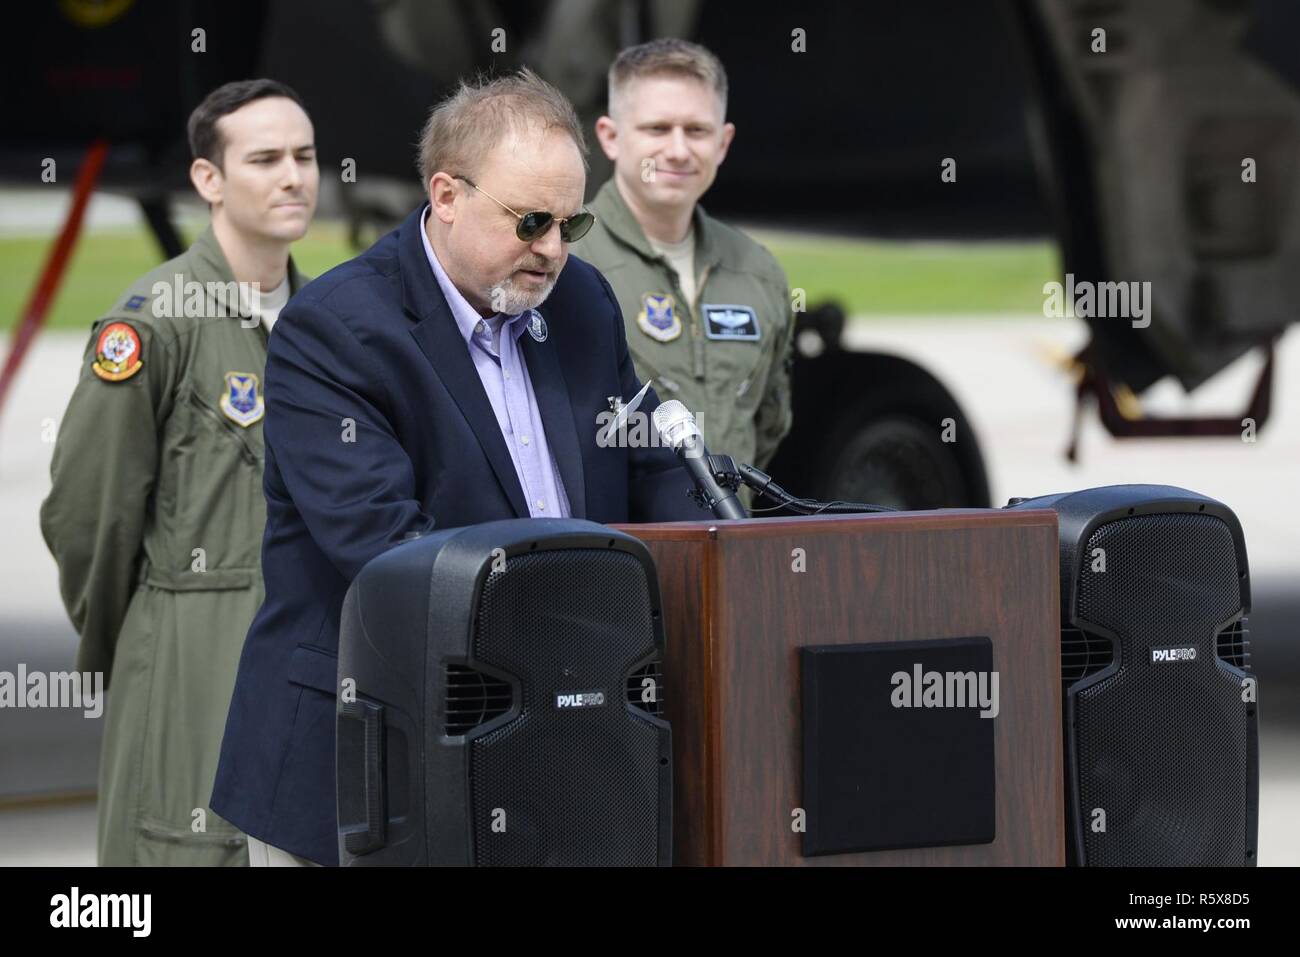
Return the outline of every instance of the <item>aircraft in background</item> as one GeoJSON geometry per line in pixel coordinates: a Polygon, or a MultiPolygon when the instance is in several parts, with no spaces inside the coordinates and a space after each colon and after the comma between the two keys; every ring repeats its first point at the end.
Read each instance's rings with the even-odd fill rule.
{"type": "MultiPolygon", "coordinates": [[[[711,214],[756,225],[893,238],[1055,238],[1068,285],[1114,298],[1133,280],[1150,282],[1148,327],[1093,311],[1090,342],[1074,359],[1080,406],[1093,402],[1113,436],[1237,435],[1248,416],[1262,429],[1269,415],[1274,343],[1293,319],[1300,286],[1300,206],[1295,194],[1300,153],[1300,67],[1292,55],[1300,30],[1300,8],[1287,0],[1120,0],[1085,5],[1061,0],[1005,0],[997,6],[929,0],[887,5],[751,3],[744,7],[696,0],[389,0],[367,4],[280,0],[230,4],[184,0],[160,6],[129,0],[62,0],[28,11],[36,20],[15,56],[17,82],[0,106],[7,145],[0,150],[0,180],[31,185],[44,156],[72,169],[90,157],[84,185],[136,198],[165,256],[183,248],[168,211],[172,194],[189,192],[184,120],[205,92],[231,79],[268,74],[297,88],[313,113],[322,170],[354,160],[358,180],[337,193],[357,245],[390,226],[419,200],[413,145],[426,111],[462,74],[530,65],[569,94],[588,129],[604,108],[605,70],[619,47],[657,36],[685,36],[704,43],[724,60],[733,90],[728,110],[747,147],[732,151],[707,199],[711,214]],[[1191,392],[1251,349],[1268,354],[1256,388],[1241,413],[1214,418],[1152,418],[1135,411],[1135,398],[1169,375],[1191,392]],[[958,160],[954,183],[940,177],[944,158],[958,160]],[[786,56],[800,30],[807,52],[786,56]]],[[[769,469],[782,485],[805,496],[919,508],[991,504],[979,441],[942,442],[938,423],[951,417],[961,435],[973,436],[966,414],[919,357],[853,351],[841,345],[844,312],[832,301],[801,313],[793,378],[796,425],[769,469]]],[[[63,235],[41,283],[54,284],[76,232],[63,235]]],[[[18,330],[9,376],[41,318],[29,313],[18,330]]],[[[592,189],[609,175],[603,156],[593,149],[592,189]]]]}

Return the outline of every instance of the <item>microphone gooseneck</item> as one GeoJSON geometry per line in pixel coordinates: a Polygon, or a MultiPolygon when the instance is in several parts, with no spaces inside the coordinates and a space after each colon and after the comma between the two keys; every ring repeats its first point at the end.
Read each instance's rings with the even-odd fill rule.
{"type": "Polygon", "coordinates": [[[693,414],[678,399],[659,404],[653,415],[653,423],[664,443],[674,450],[689,474],[706,505],[716,517],[724,519],[743,519],[748,517],[746,511],[732,490],[720,485],[707,464],[709,454],[693,414]]]}

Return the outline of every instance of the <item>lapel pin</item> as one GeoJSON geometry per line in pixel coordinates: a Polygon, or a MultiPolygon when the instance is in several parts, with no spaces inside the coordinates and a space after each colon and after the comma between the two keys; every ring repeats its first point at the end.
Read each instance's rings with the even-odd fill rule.
{"type": "Polygon", "coordinates": [[[545,319],[537,312],[533,310],[527,327],[529,333],[536,342],[545,342],[548,336],[548,329],[545,319]]]}

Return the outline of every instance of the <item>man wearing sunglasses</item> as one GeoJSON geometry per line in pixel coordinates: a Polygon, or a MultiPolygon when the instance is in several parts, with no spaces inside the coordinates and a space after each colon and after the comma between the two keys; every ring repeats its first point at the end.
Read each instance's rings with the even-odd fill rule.
{"type": "MultiPolygon", "coordinates": [[[[309,284],[280,315],[267,360],[265,418],[267,526],[262,558],[266,597],[243,646],[211,807],[243,831],[268,864],[337,863],[334,767],[337,645],[341,606],[350,582],[368,561],[402,541],[438,529],[518,517],[577,517],[605,523],[710,518],[689,498],[690,480],[668,448],[609,448],[597,435],[612,398],[630,399],[640,390],[615,296],[598,271],[568,253],[593,224],[582,204],[586,175],[585,144],[574,110],[559,92],[526,69],[518,74],[461,88],[432,112],[421,137],[420,170],[430,201],[371,249],[309,284]]],[[[659,402],[651,391],[640,408],[649,413],[659,402]]]]}

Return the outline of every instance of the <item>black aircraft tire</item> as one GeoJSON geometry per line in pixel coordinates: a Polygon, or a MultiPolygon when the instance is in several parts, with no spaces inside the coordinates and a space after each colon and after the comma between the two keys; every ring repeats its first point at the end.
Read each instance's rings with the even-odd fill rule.
{"type": "Polygon", "coordinates": [[[953,445],[942,441],[940,420],[929,423],[907,414],[887,412],[873,417],[850,416],[826,448],[818,474],[823,477],[816,497],[822,501],[840,500],[890,506],[910,510],[950,507],[968,501],[968,491],[961,463],[953,445]]]}

